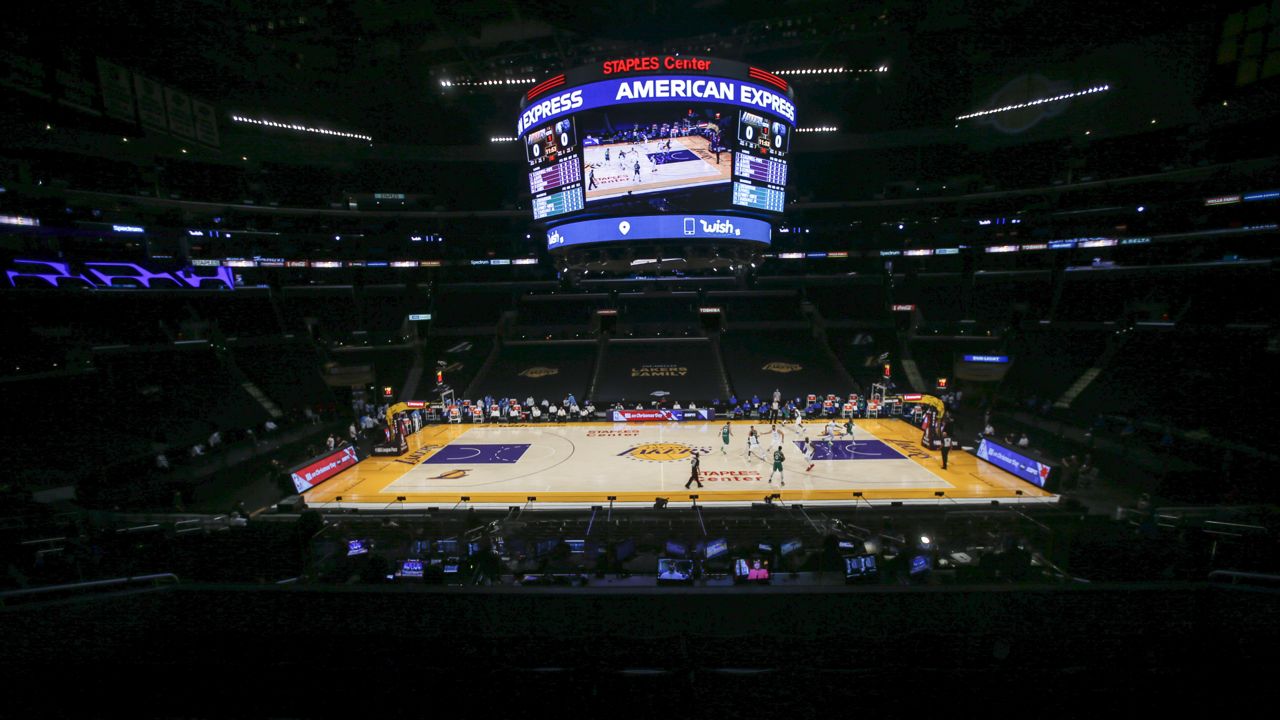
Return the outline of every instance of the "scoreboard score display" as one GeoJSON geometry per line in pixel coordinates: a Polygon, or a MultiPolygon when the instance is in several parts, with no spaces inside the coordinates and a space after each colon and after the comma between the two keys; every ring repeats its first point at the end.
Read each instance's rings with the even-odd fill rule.
{"type": "Polygon", "coordinates": [[[770,73],[737,61],[673,55],[609,59],[544,80],[528,91],[517,124],[517,134],[525,146],[533,217],[550,229],[590,219],[643,217],[658,214],[759,218],[777,217],[785,208],[791,138],[796,126],[796,110],[788,83],[770,73]]]}
{"type": "Polygon", "coordinates": [[[580,159],[577,153],[577,139],[572,118],[566,118],[533,130],[525,136],[526,155],[530,168],[529,178],[535,219],[582,210],[583,206],[580,159]]]}

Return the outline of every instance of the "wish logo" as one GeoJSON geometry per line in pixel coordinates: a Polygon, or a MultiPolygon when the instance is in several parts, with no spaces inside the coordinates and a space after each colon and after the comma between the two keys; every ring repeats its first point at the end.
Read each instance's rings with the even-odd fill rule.
{"type": "Polygon", "coordinates": [[[619,454],[620,457],[651,462],[675,462],[689,459],[695,450],[700,454],[706,454],[712,452],[710,447],[696,447],[682,443],[668,442],[651,442],[636,445],[619,454]]]}
{"type": "Polygon", "coordinates": [[[725,220],[719,220],[709,223],[705,220],[699,219],[701,230],[704,234],[727,235],[741,236],[741,230],[735,227],[731,221],[725,220]]]}
{"type": "Polygon", "coordinates": [[[565,239],[557,230],[553,230],[548,233],[547,237],[548,247],[553,247],[564,243],[565,239]]]}
{"type": "Polygon", "coordinates": [[[441,479],[448,480],[459,479],[468,476],[471,471],[468,469],[453,469],[429,478],[427,479],[441,479]]]}

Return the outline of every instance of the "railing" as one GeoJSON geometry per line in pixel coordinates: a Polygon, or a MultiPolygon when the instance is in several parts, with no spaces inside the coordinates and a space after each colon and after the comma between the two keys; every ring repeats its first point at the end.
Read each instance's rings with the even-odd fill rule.
{"type": "Polygon", "coordinates": [[[1232,585],[1245,584],[1253,586],[1276,589],[1280,589],[1280,575],[1272,574],[1223,570],[1216,570],[1209,573],[1209,579],[1210,583],[1219,582],[1224,582],[1232,585]]]}
{"type": "Polygon", "coordinates": [[[0,593],[0,608],[8,607],[34,602],[49,601],[99,592],[106,590],[150,590],[166,585],[176,585],[181,581],[173,573],[161,573],[128,577],[23,589],[0,593]]]}

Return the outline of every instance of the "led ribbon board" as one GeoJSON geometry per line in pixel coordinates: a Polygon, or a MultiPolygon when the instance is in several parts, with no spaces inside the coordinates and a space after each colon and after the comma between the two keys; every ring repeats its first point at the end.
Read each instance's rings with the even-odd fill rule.
{"type": "Polygon", "coordinates": [[[674,215],[670,216],[633,216],[572,222],[560,225],[547,232],[548,250],[584,244],[639,240],[667,239],[752,241],[768,245],[771,241],[771,227],[769,223],[755,219],[717,215],[674,215]]]}

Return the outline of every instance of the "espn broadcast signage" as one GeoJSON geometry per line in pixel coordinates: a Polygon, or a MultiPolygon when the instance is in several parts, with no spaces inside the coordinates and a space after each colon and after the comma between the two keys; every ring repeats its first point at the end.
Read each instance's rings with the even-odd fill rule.
{"type": "Polygon", "coordinates": [[[535,126],[581,111],[633,103],[707,101],[767,112],[785,119],[794,128],[796,121],[796,106],[785,93],[742,80],[682,75],[606,80],[566,90],[558,94],[535,101],[523,110],[517,124],[517,136],[522,137],[535,126]]]}
{"type": "Polygon", "coordinates": [[[685,410],[663,409],[644,410],[612,410],[612,421],[617,422],[657,422],[670,421],[675,422],[699,420],[709,420],[714,419],[710,409],[685,410]]]}
{"type": "Polygon", "coordinates": [[[324,482],[356,464],[359,460],[354,447],[349,446],[337,450],[292,470],[291,476],[296,492],[301,493],[314,487],[324,482]]]}
{"type": "Polygon", "coordinates": [[[715,215],[665,215],[661,216],[636,216],[578,221],[560,225],[546,232],[548,250],[584,244],[638,240],[672,239],[752,241],[768,245],[771,241],[771,225],[764,221],[747,218],[715,215]]]}

